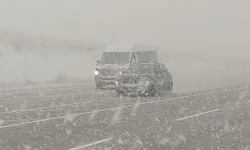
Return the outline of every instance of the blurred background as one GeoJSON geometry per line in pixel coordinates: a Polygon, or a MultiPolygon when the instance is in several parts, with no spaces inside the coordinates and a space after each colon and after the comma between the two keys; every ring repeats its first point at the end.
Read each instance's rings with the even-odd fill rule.
{"type": "Polygon", "coordinates": [[[241,82],[247,83],[249,81],[250,69],[248,65],[250,62],[250,54],[249,50],[250,46],[250,8],[249,10],[250,1],[244,0],[239,1],[233,0],[159,0],[155,1],[143,0],[128,0],[124,1],[110,0],[103,1],[99,0],[74,0],[70,1],[66,0],[45,0],[41,1],[27,0],[0,0],[0,85],[52,83],[83,81],[88,80],[91,84],[96,63],[105,47],[109,44],[125,41],[135,42],[159,47],[159,51],[160,61],[166,65],[172,73],[175,83],[174,90],[178,92],[187,91],[201,90],[217,86],[223,86],[227,84],[233,84],[241,82]]]}

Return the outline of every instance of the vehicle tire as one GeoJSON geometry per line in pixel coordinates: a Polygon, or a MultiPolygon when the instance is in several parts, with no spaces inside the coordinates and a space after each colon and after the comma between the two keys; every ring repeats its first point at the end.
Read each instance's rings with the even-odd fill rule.
{"type": "Polygon", "coordinates": [[[125,94],[117,90],[115,90],[116,92],[117,97],[122,97],[120,96],[125,97],[125,94]]]}
{"type": "Polygon", "coordinates": [[[99,89],[102,89],[102,86],[98,83],[96,83],[96,87],[99,89]]]}
{"type": "Polygon", "coordinates": [[[118,98],[119,97],[121,96],[121,93],[116,90],[116,94],[118,98]]]}
{"type": "Polygon", "coordinates": [[[171,79],[169,83],[168,81],[168,86],[167,90],[171,92],[172,90],[173,92],[173,80],[171,79]]]}
{"type": "Polygon", "coordinates": [[[138,93],[138,96],[143,97],[147,97],[149,94],[150,96],[149,92],[144,92],[146,93],[138,93]]]}
{"type": "Polygon", "coordinates": [[[172,79],[168,80],[165,80],[164,82],[163,89],[167,91],[167,92],[172,91],[173,87],[173,83],[172,79]]]}
{"type": "Polygon", "coordinates": [[[156,96],[157,91],[156,90],[156,89],[153,84],[152,84],[149,89],[148,91],[148,95],[152,97],[156,96]]]}

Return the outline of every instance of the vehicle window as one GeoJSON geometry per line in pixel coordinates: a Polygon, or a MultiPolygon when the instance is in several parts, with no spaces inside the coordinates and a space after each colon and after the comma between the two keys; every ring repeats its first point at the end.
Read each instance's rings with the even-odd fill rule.
{"type": "Polygon", "coordinates": [[[144,63],[157,62],[157,55],[155,51],[144,51],[140,52],[137,52],[138,60],[139,63],[144,63]]]}
{"type": "Polygon", "coordinates": [[[104,52],[101,58],[100,63],[101,64],[127,64],[129,60],[129,58],[130,52],[104,52]]]}

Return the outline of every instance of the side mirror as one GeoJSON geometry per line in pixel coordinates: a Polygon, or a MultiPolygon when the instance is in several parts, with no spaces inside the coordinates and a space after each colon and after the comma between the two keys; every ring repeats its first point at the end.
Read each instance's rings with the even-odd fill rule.
{"type": "Polygon", "coordinates": [[[97,65],[101,62],[98,60],[96,60],[97,65]]]}

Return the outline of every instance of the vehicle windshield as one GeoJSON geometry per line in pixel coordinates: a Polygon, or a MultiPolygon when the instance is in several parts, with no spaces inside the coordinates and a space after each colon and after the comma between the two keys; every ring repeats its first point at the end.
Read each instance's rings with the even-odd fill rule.
{"type": "Polygon", "coordinates": [[[137,52],[138,60],[139,63],[146,63],[153,62],[157,62],[157,55],[155,51],[143,51],[141,52],[137,52]]]}
{"type": "Polygon", "coordinates": [[[129,58],[130,52],[104,52],[101,58],[100,63],[101,64],[125,64],[129,63],[129,58]]]}

